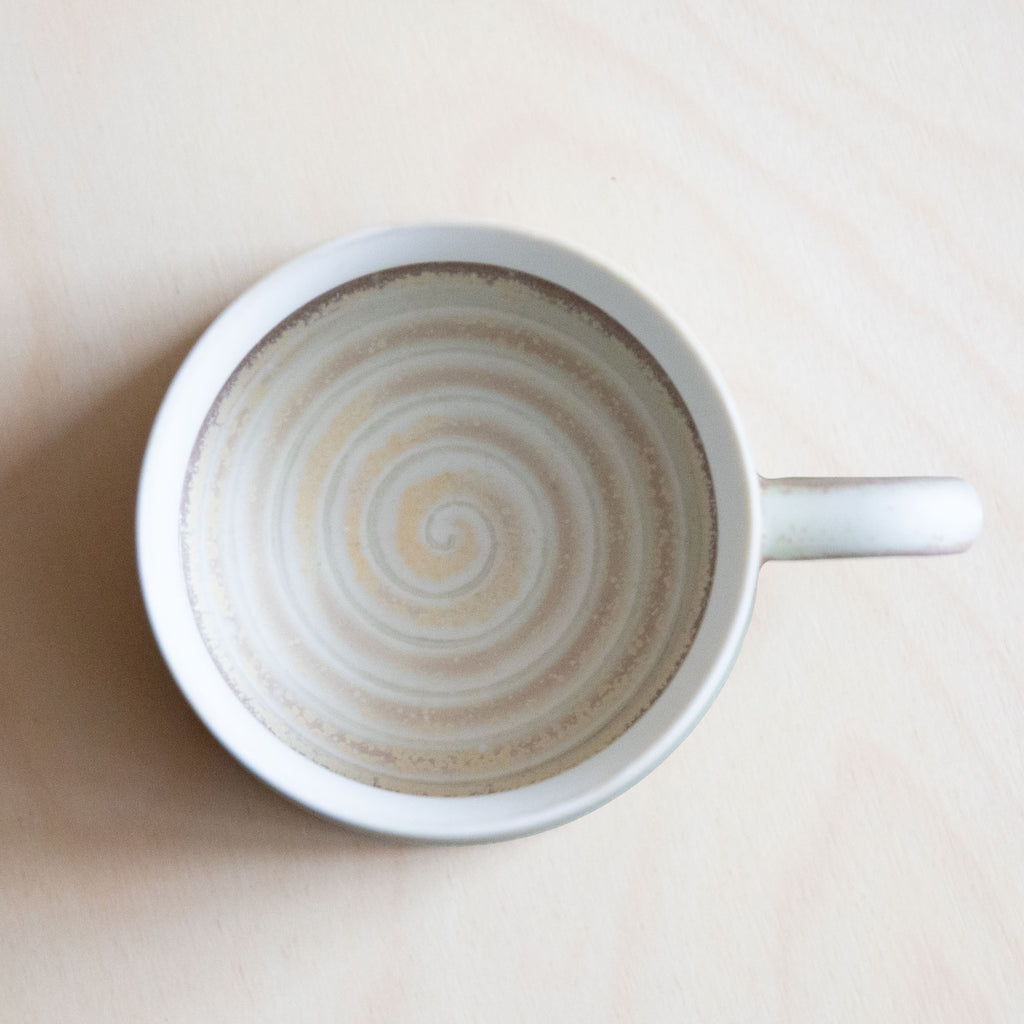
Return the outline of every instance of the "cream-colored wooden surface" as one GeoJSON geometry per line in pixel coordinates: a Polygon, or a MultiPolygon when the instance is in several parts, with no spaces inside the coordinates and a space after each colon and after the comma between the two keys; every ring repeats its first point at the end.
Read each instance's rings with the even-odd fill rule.
{"type": "Polygon", "coordinates": [[[0,14],[0,1019],[14,1021],[1018,1021],[1024,1013],[1024,441],[1024,10],[1015,3],[510,2],[3,2],[0,14]],[[713,711],[672,759],[630,793],[585,819],[542,836],[484,848],[395,847],[355,836],[297,810],[236,767],[186,708],[151,642],[133,574],[134,483],[150,420],[178,362],[215,312],[274,265],[324,240],[367,225],[443,216],[526,226],[584,247],[624,268],[688,322],[731,385],[763,474],[951,473],[972,479],[986,503],[986,532],[969,554],[947,559],[768,566],[743,654],[713,711]]]}

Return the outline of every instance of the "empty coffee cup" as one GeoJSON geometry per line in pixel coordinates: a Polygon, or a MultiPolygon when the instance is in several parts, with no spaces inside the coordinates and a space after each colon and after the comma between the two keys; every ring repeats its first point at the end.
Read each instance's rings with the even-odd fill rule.
{"type": "Polygon", "coordinates": [[[605,802],[645,775],[683,739],[714,699],[737,652],[751,612],[758,569],[765,559],[952,552],[966,548],[981,527],[980,505],[972,487],[955,478],[763,481],[754,471],[735,410],[717,375],[680,326],[620,275],[561,245],[510,231],[463,225],[429,225],[356,234],[295,260],[242,295],[203,335],[176,376],[154,425],[142,472],[137,521],[140,578],[148,612],[163,654],[187,699],[226,748],[270,785],[315,811],[358,828],[409,838],[463,843],[522,835],[564,822],[605,802]]]}

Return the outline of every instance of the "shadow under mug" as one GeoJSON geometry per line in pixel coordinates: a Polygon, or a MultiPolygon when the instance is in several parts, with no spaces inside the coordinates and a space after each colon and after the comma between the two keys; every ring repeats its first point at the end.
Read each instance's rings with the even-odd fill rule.
{"type": "Polygon", "coordinates": [[[970,484],[950,478],[764,480],[755,472],[735,409],[717,373],[677,323],[620,274],[565,246],[511,230],[440,223],[371,231],[341,239],[292,261],[240,296],[204,333],[174,378],[153,427],[142,470],[137,507],[138,566],[148,615],[167,664],[202,721],[239,761],[286,796],[331,819],[371,832],[426,841],[475,842],[524,835],[566,822],[614,798],[650,771],[678,745],[708,709],[735,659],[752,610],[758,571],[764,560],[954,552],[966,549],[981,528],[981,506],[970,484]]]}

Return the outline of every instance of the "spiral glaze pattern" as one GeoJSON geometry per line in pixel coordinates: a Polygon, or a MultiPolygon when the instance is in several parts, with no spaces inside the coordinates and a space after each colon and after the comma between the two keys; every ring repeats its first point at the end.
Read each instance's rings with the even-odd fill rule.
{"type": "Polygon", "coordinates": [[[224,386],[195,444],[182,499],[181,548],[195,620],[211,657],[236,695],[264,725],[304,756],[358,781],[405,792],[457,796],[513,788],[542,779],[581,762],[614,740],[654,703],[686,657],[704,613],[716,556],[716,509],[707,461],[689,414],[665,372],[631,335],[595,307],[551,283],[516,272],[477,264],[420,264],[369,275],[324,295],[284,321],[255,347],[224,386]]]}

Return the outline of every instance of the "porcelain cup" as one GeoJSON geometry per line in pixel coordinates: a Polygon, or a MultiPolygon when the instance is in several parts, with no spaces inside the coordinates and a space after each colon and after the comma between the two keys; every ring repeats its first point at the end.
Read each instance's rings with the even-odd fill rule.
{"type": "Polygon", "coordinates": [[[755,470],[736,409],[718,374],[681,324],[622,274],[571,247],[513,230],[462,224],[429,224],[360,232],[295,259],[241,295],[204,333],[175,376],[154,424],[141,473],[137,507],[138,568],[147,612],[164,658],[183,693],[208,728],[239,761],[288,798],[350,827],[412,840],[471,843],[526,835],[566,822],[623,793],[671,753],[707,711],[736,657],[753,608],[759,568],[766,560],[951,553],[966,549],[981,529],[981,505],[972,486],[956,478],[762,479],[755,470]]]}

